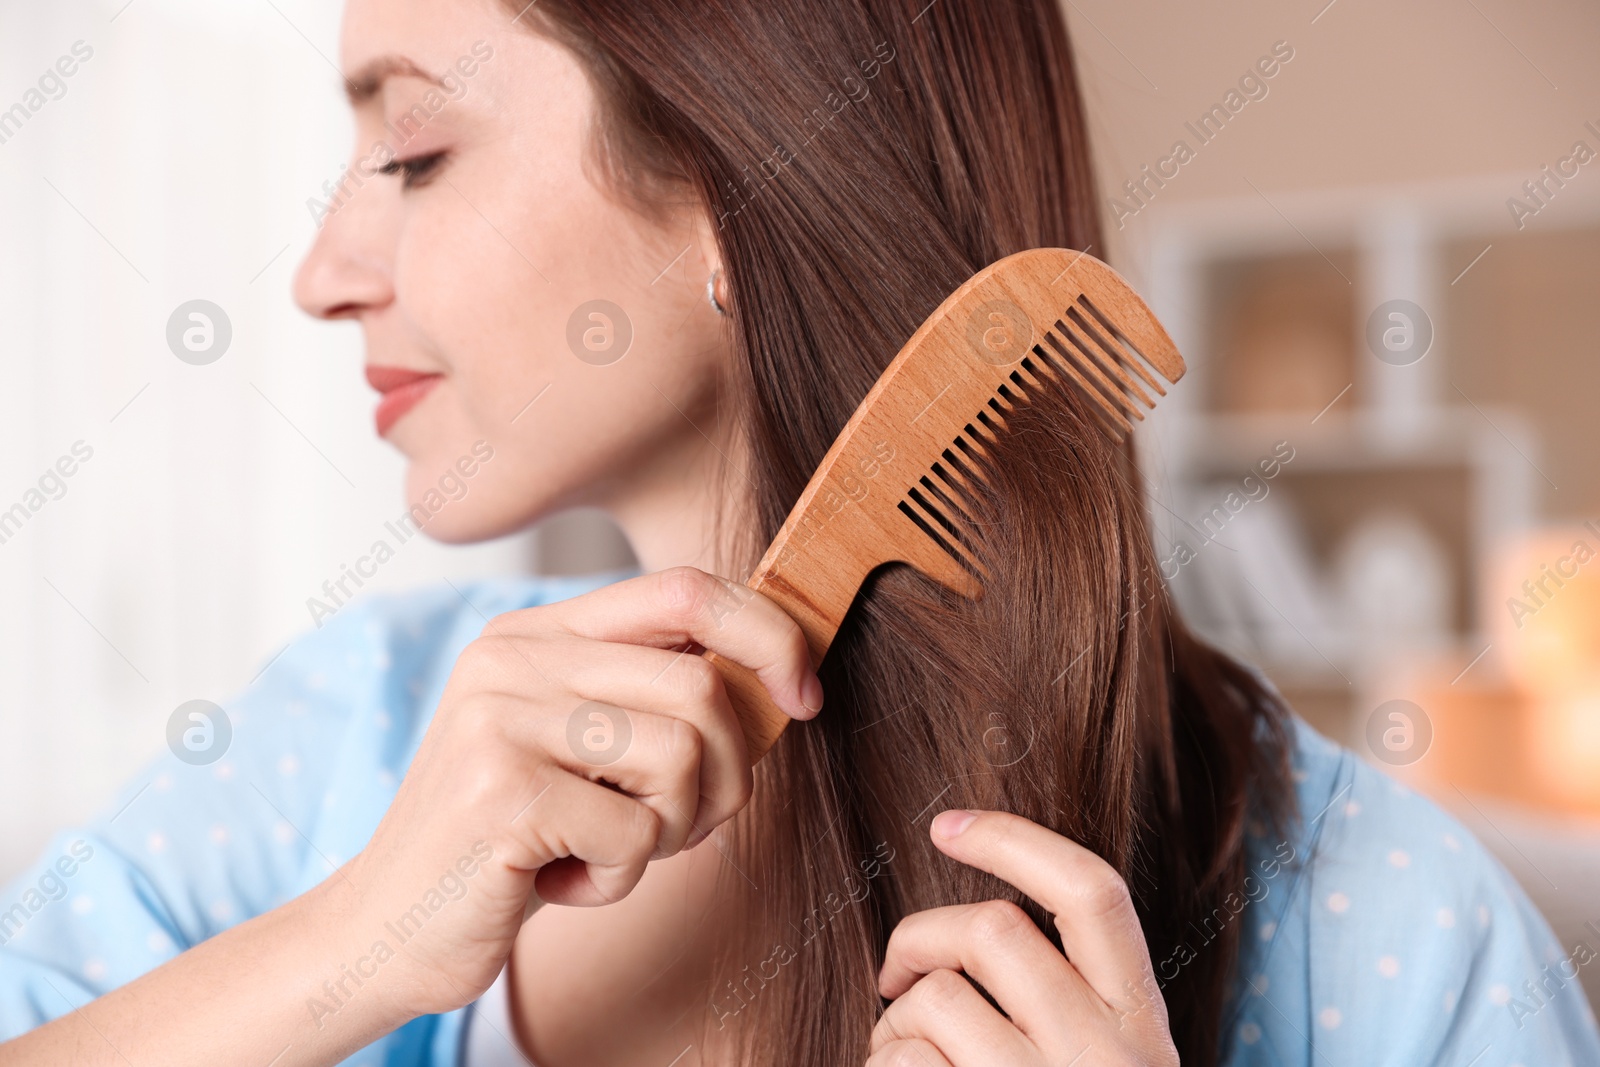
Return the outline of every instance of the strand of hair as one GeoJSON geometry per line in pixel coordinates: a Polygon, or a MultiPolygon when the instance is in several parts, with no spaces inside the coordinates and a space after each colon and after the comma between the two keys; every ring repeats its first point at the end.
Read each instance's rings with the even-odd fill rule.
{"type": "Polygon", "coordinates": [[[1039,391],[1045,389],[1047,381],[1054,381],[1056,376],[1053,372],[1043,370],[1033,361],[1032,357],[1024,357],[1019,366],[1018,371],[1013,371],[1013,378],[1021,378],[1020,371],[1025,370],[1028,375],[1027,382],[1030,396],[1036,395],[1039,391]]]}
{"type": "Polygon", "coordinates": [[[1053,356],[1044,346],[1036,346],[1036,350],[1045,356],[1052,369],[1057,370],[1061,379],[1070,382],[1099,415],[1109,420],[1115,425],[1131,427],[1123,406],[1110,397],[1079,369],[1079,362],[1054,332],[1045,334],[1045,342],[1054,352],[1053,356]]]}
{"type": "Polygon", "coordinates": [[[979,525],[975,519],[958,503],[946,493],[927,475],[923,475],[919,481],[947,514],[951,514],[969,528],[976,529],[979,525]]]}
{"type": "Polygon", "coordinates": [[[918,489],[914,487],[907,493],[911,500],[939,525],[953,542],[966,552],[976,555],[976,549],[969,539],[945,513],[932,502],[918,489]]]}
{"type": "Polygon", "coordinates": [[[990,436],[986,431],[981,431],[970,422],[963,427],[968,440],[976,443],[981,450],[980,454],[987,455],[989,446],[997,445],[998,439],[990,436]]]}
{"type": "Polygon", "coordinates": [[[968,559],[948,541],[943,537],[909,506],[903,499],[896,507],[908,518],[927,536],[961,566],[976,577],[983,578],[983,572],[974,562],[968,559]]]}
{"type": "MultiPolygon", "coordinates": [[[[978,437],[972,426],[968,423],[965,435],[958,435],[954,443],[969,459],[972,467],[980,471],[988,466],[992,458],[989,452],[982,447],[982,439],[978,437]],[[975,447],[974,441],[979,442],[975,447]]],[[[981,473],[969,472],[974,485],[985,485],[989,482],[981,473]]]]}
{"type": "MultiPolygon", "coordinates": [[[[955,491],[969,511],[976,512],[978,508],[978,497],[974,487],[982,484],[975,474],[966,468],[962,460],[948,448],[942,452],[943,461],[951,466],[948,471],[939,461],[934,463],[932,469],[941,479],[955,491]]],[[[962,439],[958,436],[953,445],[959,445],[962,439]]]]}
{"type": "MultiPolygon", "coordinates": [[[[1089,412],[1092,419],[1114,440],[1120,443],[1131,432],[1132,426],[1099,392],[1088,385],[1075,371],[1068,367],[1066,373],[1055,373],[1053,380],[1055,386],[1079,398],[1089,412]]],[[[1051,368],[1054,373],[1058,366],[1056,362],[1050,361],[1051,368]]],[[[1047,339],[1059,347],[1053,336],[1047,335],[1047,339]]]]}

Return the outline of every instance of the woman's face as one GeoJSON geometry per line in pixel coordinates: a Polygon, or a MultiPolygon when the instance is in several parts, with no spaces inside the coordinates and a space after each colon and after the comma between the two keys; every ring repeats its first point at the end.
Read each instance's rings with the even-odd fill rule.
{"type": "Polygon", "coordinates": [[[313,316],[359,320],[365,337],[368,381],[382,394],[375,429],[409,458],[407,500],[434,512],[424,528],[439,540],[458,542],[501,535],[566,506],[591,503],[624,515],[702,475],[716,446],[697,428],[715,425],[712,396],[728,351],[719,316],[704,295],[717,252],[702,208],[677,208],[651,220],[625,203],[591,160],[596,97],[575,57],[492,0],[348,0],[341,59],[354,107],[357,135],[348,178],[333,188],[320,234],[296,277],[296,301],[313,316]]]}

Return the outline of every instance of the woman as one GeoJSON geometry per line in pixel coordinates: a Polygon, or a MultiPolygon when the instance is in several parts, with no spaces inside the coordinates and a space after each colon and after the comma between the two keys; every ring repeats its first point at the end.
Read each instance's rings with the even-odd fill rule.
{"type": "Polygon", "coordinates": [[[1067,396],[1019,415],[980,499],[994,578],[981,602],[958,601],[903,568],[873,578],[817,677],[793,622],[738,587],[854,406],[920,320],[977,267],[1029,246],[1099,247],[1083,121],[1062,19],[1051,0],[767,0],[750,4],[349,0],[342,50],[359,147],[296,284],[302,307],[363,326],[381,433],[409,457],[408,496],[430,536],[453,543],[503,535],[572,504],[605,507],[628,534],[644,573],[576,581],[509,581],[323,605],[327,616],[230,706],[232,747],[209,766],[171,760],[135,781],[102,821],[62,838],[5,898],[25,900],[0,949],[0,1029],[7,1063],[495,1064],[923,1064],[956,1067],[1026,1064],[1600,1062],[1600,1044],[1576,983],[1542,979],[1562,951],[1515,885],[1463,830],[1294,721],[1262,680],[1188,635],[1160,587],[1132,463],[1067,396]],[[753,774],[721,684],[695,645],[754,668],[796,723],[753,774]]]}

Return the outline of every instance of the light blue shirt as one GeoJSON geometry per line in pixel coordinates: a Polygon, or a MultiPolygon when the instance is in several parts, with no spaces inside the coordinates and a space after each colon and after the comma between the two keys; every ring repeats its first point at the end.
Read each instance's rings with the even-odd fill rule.
{"type": "MultiPolygon", "coordinates": [[[[0,892],[0,1040],[13,1037],[116,988],[225,928],[286,902],[320,882],[367,843],[411,761],[459,653],[496,614],[571,597],[619,577],[508,580],[360,600],[293,644],[238,698],[224,705],[234,734],[222,759],[197,767],[165,754],[131,782],[98,820],[56,836],[36,863],[0,892]]],[[[1296,722],[1296,778],[1304,824],[1285,842],[1259,834],[1250,841],[1252,882],[1185,947],[1202,954],[1221,923],[1242,922],[1240,979],[1223,1028],[1227,1065],[1523,1065],[1600,1064],[1600,1037],[1574,974],[1595,952],[1563,949],[1513,880],[1454,819],[1296,722]]],[[[416,1019],[347,1061],[368,1067],[459,1067],[467,1010],[416,1019]]],[[[307,1026],[316,1025],[310,1004],[326,975],[306,975],[307,1026]]],[[[1170,976],[1190,958],[1181,953],[1154,962],[1159,976],[1170,976]]]]}

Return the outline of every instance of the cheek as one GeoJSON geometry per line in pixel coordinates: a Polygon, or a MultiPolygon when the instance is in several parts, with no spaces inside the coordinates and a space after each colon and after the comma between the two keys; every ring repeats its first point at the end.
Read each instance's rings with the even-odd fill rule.
{"type": "Polygon", "coordinates": [[[514,338],[523,356],[546,349],[551,338],[549,324],[554,313],[546,286],[524,259],[447,185],[427,190],[433,202],[414,212],[396,254],[394,298],[403,318],[415,335],[414,341],[462,387],[485,375],[491,388],[498,374],[527,366],[529,359],[509,361],[496,356],[514,338]]]}
{"type": "Polygon", "coordinates": [[[412,461],[406,490],[416,500],[478,439],[491,442],[496,457],[475,476],[467,499],[444,509],[428,528],[439,540],[472,540],[505,532],[572,503],[590,503],[624,474],[703,439],[696,427],[717,425],[709,406],[720,365],[721,324],[704,299],[702,265],[694,253],[676,256],[690,238],[653,232],[633,213],[600,194],[583,179],[518,168],[511,159],[487,159],[462,166],[412,196],[395,262],[396,302],[414,345],[449,376],[402,442],[412,461]],[[624,353],[582,351],[588,338],[600,347],[630,335],[624,353]],[[597,300],[617,309],[611,320],[582,314],[597,300]]]}
{"type": "Polygon", "coordinates": [[[534,167],[500,155],[464,163],[414,196],[397,251],[395,267],[396,301],[417,342],[451,377],[462,405],[481,421],[505,426],[545,384],[559,392],[564,383],[591,380],[594,368],[574,350],[571,327],[576,316],[578,344],[604,338],[604,331],[633,336],[625,360],[641,347],[637,320],[650,318],[650,304],[662,296],[631,276],[630,260],[638,258],[639,222],[633,215],[601,196],[577,173],[557,173],[553,166],[534,167]],[[595,300],[606,300],[622,309],[618,322],[595,323],[578,312],[595,300]]]}

